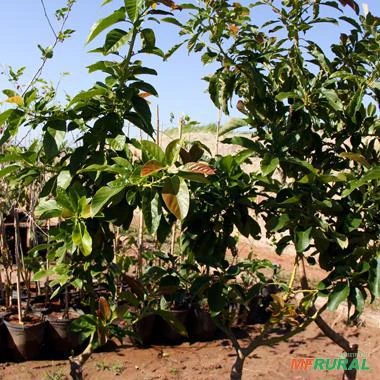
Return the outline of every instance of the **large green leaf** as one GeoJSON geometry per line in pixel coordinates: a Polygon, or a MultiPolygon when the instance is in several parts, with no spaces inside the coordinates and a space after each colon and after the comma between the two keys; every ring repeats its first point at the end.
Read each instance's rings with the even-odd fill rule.
{"type": "Polygon", "coordinates": [[[114,24],[125,20],[125,9],[126,8],[122,7],[120,8],[110,15],[96,22],[92,27],[89,35],[86,42],[87,44],[90,42],[104,30],[114,24]]]}
{"type": "Polygon", "coordinates": [[[103,48],[103,54],[106,55],[117,52],[125,45],[128,43],[131,38],[132,34],[132,29],[128,32],[125,31],[117,28],[112,30],[107,34],[105,42],[103,48]]]}
{"type": "Polygon", "coordinates": [[[134,23],[138,18],[140,14],[143,3],[144,5],[144,0],[124,0],[126,10],[130,20],[131,21],[134,23]]]}
{"type": "Polygon", "coordinates": [[[0,169],[0,178],[1,178],[8,175],[9,174],[19,170],[20,168],[20,166],[18,165],[11,165],[7,166],[2,169],[0,169]]]}
{"type": "Polygon", "coordinates": [[[224,293],[224,288],[223,284],[219,283],[215,283],[209,288],[208,293],[208,304],[211,312],[213,313],[217,313],[221,312],[226,305],[227,301],[226,295],[224,293]]]}
{"type": "Polygon", "coordinates": [[[100,211],[105,204],[111,200],[111,198],[118,194],[122,191],[124,190],[124,186],[112,187],[106,186],[99,189],[94,196],[91,204],[92,216],[96,216],[100,211]]]}
{"type": "Polygon", "coordinates": [[[349,285],[346,283],[338,283],[335,287],[331,294],[330,292],[328,303],[328,308],[329,310],[334,311],[338,308],[339,304],[345,300],[346,300],[349,295],[350,291],[349,285]]]}
{"type": "Polygon", "coordinates": [[[172,141],[167,145],[165,152],[166,161],[168,165],[172,165],[173,164],[178,160],[180,151],[181,149],[182,143],[181,139],[176,139],[172,141]]]}
{"type": "Polygon", "coordinates": [[[266,153],[260,164],[262,173],[265,176],[271,174],[277,168],[279,164],[279,160],[277,157],[273,157],[271,154],[267,153],[266,153]]]}
{"type": "Polygon", "coordinates": [[[155,34],[153,30],[149,28],[148,28],[141,30],[141,35],[143,42],[143,47],[151,48],[155,47],[156,40],[155,38],[155,34]]]}
{"type": "Polygon", "coordinates": [[[186,328],[182,322],[175,317],[175,314],[169,311],[163,310],[157,310],[153,313],[158,315],[162,318],[172,327],[181,335],[187,337],[188,335],[186,328]]]}
{"type": "Polygon", "coordinates": [[[141,147],[143,155],[143,159],[154,160],[163,165],[164,165],[166,160],[165,158],[165,154],[159,145],[151,141],[147,140],[142,140],[141,143],[141,147]]]}
{"type": "Polygon", "coordinates": [[[311,239],[311,235],[312,227],[307,228],[309,229],[303,230],[299,230],[295,232],[295,247],[297,252],[300,253],[304,251],[309,247],[311,239]]]}
{"type": "Polygon", "coordinates": [[[154,133],[154,131],[153,127],[151,123],[151,113],[150,108],[146,100],[141,97],[137,95],[132,97],[131,101],[134,109],[143,122],[143,128],[141,128],[139,124],[135,125],[142,129],[152,137],[154,133]]]}
{"type": "Polygon", "coordinates": [[[185,181],[177,176],[169,178],[165,181],[164,186],[162,190],[162,197],[167,207],[171,213],[177,217],[177,219],[182,220],[186,217],[189,209],[190,199],[189,191],[185,181]]]}
{"type": "Polygon", "coordinates": [[[220,129],[219,133],[219,137],[220,136],[224,135],[234,130],[248,125],[248,124],[247,120],[239,118],[232,118],[220,129]]]}
{"type": "Polygon", "coordinates": [[[142,197],[142,211],[146,228],[151,234],[152,228],[152,207],[151,209],[152,196],[151,191],[148,189],[143,192],[142,197]]]}
{"type": "Polygon", "coordinates": [[[374,297],[380,297],[380,257],[377,257],[371,261],[371,263],[368,282],[369,288],[371,292],[374,297]]]}
{"type": "Polygon", "coordinates": [[[6,120],[7,122],[8,117],[13,113],[13,109],[9,109],[1,113],[0,114],[0,128],[5,122],[6,120]]]}
{"type": "Polygon", "coordinates": [[[92,239],[90,234],[89,233],[85,224],[82,224],[82,232],[81,243],[80,248],[84,256],[88,256],[91,254],[92,250],[92,239]]]}

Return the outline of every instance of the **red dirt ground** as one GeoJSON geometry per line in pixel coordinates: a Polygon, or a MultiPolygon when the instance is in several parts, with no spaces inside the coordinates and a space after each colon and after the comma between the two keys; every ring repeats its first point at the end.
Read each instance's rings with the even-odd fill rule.
{"type": "MultiPolygon", "coordinates": [[[[206,343],[184,344],[177,346],[155,346],[144,349],[140,349],[127,344],[118,347],[111,352],[95,353],[85,365],[85,379],[95,379],[108,380],[112,379],[145,380],[161,379],[174,380],[221,380],[228,379],[230,368],[234,360],[234,352],[228,340],[221,339],[206,343]]],[[[338,347],[322,335],[315,325],[310,325],[306,331],[294,337],[287,342],[283,342],[273,347],[260,347],[246,360],[243,380],[258,379],[266,380],[279,379],[303,380],[340,379],[342,372],[334,370],[329,372],[313,370],[306,371],[290,369],[291,358],[339,358],[342,352],[338,347]]],[[[338,321],[334,327],[353,343],[358,342],[360,351],[367,360],[367,364],[370,370],[358,372],[357,380],[379,380],[380,362],[377,357],[380,350],[380,338],[379,329],[368,327],[348,327],[338,321]]],[[[68,361],[35,361],[17,364],[0,364],[0,380],[60,380],[69,379],[68,361]]],[[[335,315],[329,313],[328,318],[330,322],[334,324],[335,315]]]]}

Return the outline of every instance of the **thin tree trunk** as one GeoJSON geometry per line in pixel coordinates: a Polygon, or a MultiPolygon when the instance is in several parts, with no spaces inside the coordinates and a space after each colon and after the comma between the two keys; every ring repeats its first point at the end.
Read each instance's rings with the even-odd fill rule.
{"type": "Polygon", "coordinates": [[[17,278],[16,282],[17,296],[17,301],[18,313],[19,323],[22,323],[23,317],[22,319],[21,300],[21,291],[20,280],[21,264],[19,246],[19,228],[18,211],[14,208],[13,207],[14,225],[14,236],[15,250],[15,254],[17,270],[17,278]]]}
{"type": "Polygon", "coordinates": [[[83,380],[83,366],[85,363],[90,357],[93,351],[92,343],[90,342],[86,348],[80,355],[73,357],[73,356],[69,358],[70,366],[70,374],[73,380],[83,380]]]}
{"type": "MultiPolygon", "coordinates": [[[[315,321],[315,322],[322,332],[331,340],[345,351],[348,360],[347,364],[347,368],[348,368],[353,359],[357,357],[358,349],[359,348],[357,344],[352,344],[345,338],[330,327],[321,316],[318,316],[315,321]]],[[[304,260],[302,256],[301,264],[302,272],[300,281],[303,289],[309,289],[304,260]]],[[[357,373],[356,369],[348,370],[344,370],[342,380],[355,380],[357,373]]],[[[316,311],[316,308],[313,306],[310,311],[313,315],[316,311]]]]}
{"type": "Polygon", "coordinates": [[[236,359],[231,369],[230,378],[232,380],[240,380],[242,379],[243,369],[245,358],[245,357],[244,353],[240,350],[238,350],[237,353],[236,359]]]}

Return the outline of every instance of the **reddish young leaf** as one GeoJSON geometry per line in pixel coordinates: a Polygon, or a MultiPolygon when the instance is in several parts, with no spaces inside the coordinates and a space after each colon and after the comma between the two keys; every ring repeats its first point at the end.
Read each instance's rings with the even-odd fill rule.
{"type": "Polygon", "coordinates": [[[164,167],[162,164],[155,160],[151,160],[146,163],[146,165],[145,163],[141,169],[140,175],[144,177],[144,176],[148,176],[157,172],[163,169],[164,167]]]}
{"type": "Polygon", "coordinates": [[[208,165],[204,163],[196,162],[190,162],[184,165],[184,169],[185,171],[189,171],[193,173],[199,173],[207,176],[215,174],[215,170],[208,165]]]}
{"type": "Polygon", "coordinates": [[[169,210],[177,219],[182,220],[186,217],[189,209],[190,197],[188,188],[184,180],[177,177],[173,177],[167,179],[164,184],[162,191],[162,197],[166,206],[169,210]]]}
{"type": "Polygon", "coordinates": [[[100,297],[98,303],[98,314],[99,318],[103,321],[107,321],[111,319],[112,313],[108,302],[104,297],[100,297]]]}

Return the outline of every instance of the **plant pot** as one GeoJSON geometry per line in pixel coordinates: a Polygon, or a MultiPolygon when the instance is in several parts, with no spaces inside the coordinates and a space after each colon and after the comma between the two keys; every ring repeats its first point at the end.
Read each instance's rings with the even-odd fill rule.
{"type": "MultiPolygon", "coordinates": [[[[175,344],[180,343],[186,338],[177,331],[177,330],[161,317],[158,317],[159,321],[157,331],[160,332],[163,341],[168,343],[175,344]]],[[[172,310],[171,312],[174,317],[185,326],[187,325],[188,316],[189,314],[189,310],[172,310]]]]}
{"type": "Polygon", "coordinates": [[[5,325],[3,321],[4,318],[10,315],[10,313],[5,311],[1,311],[0,314],[0,362],[4,362],[8,360],[8,349],[7,351],[8,346],[7,331],[5,325]]]}
{"type": "Polygon", "coordinates": [[[201,309],[193,309],[190,314],[189,323],[189,335],[192,340],[201,341],[205,341],[212,340],[215,336],[217,328],[209,312],[201,309]]]}
{"type": "Polygon", "coordinates": [[[4,320],[5,325],[9,334],[8,345],[12,360],[20,361],[36,359],[40,354],[45,332],[45,322],[40,320],[37,316],[29,315],[25,318],[24,324],[19,324],[17,316],[11,316],[4,320]]]}
{"type": "Polygon", "coordinates": [[[153,342],[155,327],[157,319],[157,315],[151,314],[142,318],[133,324],[133,329],[136,335],[138,336],[139,340],[132,338],[132,342],[135,344],[149,345],[153,342]]]}
{"type": "Polygon", "coordinates": [[[47,326],[47,332],[46,339],[48,351],[46,356],[56,359],[67,358],[81,346],[80,337],[70,330],[70,323],[81,315],[76,312],[69,312],[68,318],[63,318],[63,312],[55,312],[46,316],[47,326]]]}

